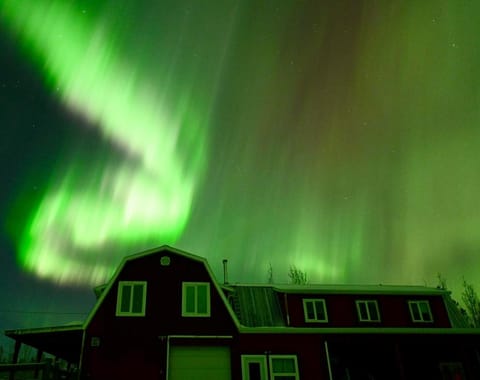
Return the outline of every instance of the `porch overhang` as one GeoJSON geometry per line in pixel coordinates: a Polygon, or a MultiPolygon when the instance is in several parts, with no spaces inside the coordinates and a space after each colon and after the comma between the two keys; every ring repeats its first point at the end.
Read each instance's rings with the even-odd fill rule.
{"type": "Polygon", "coordinates": [[[83,334],[83,325],[69,325],[67,326],[59,326],[42,328],[6,330],[5,335],[13,339],[18,343],[24,344],[63,359],[72,364],[79,364],[83,334]]]}

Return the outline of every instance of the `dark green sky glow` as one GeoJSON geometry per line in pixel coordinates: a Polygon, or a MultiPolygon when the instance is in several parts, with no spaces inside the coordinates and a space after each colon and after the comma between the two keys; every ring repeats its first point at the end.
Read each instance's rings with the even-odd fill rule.
{"type": "Polygon", "coordinates": [[[1,207],[7,217],[4,230],[9,237],[2,255],[16,255],[20,267],[38,278],[50,278],[53,283],[91,285],[105,280],[124,255],[165,243],[207,257],[219,276],[222,258],[229,258],[231,281],[266,281],[268,263],[272,263],[277,282],[286,281],[287,266],[294,264],[307,271],[312,282],[338,282],[434,284],[436,272],[443,272],[455,290],[463,275],[479,286],[480,242],[480,47],[479,43],[480,3],[460,1],[150,1],[128,0],[102,1],[4,0],[0,8],[2,42],[10,47],[10,55],[1,58],[4,71],[2,94],[9,104],[2,108],[2,158],[8,178],[1,207]],[[28,141],[26,152],[11,148],[28,141]]]}

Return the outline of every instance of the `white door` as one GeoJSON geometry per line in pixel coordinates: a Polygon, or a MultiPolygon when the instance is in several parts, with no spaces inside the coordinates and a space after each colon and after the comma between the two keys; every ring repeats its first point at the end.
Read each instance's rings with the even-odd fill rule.
{"type": "Polygon", "coordinates": [[[169,357],[168,380],[231,380],[230,355],[230,351],[229,347],[223,346],[179,346],[171,345],[169,353],[169,357]]]}
{"type": "Polygon", "coordinates": [[[242,355],[242,380],[267,380],[267,376],[266,357],[265,355],[242,355]]]}

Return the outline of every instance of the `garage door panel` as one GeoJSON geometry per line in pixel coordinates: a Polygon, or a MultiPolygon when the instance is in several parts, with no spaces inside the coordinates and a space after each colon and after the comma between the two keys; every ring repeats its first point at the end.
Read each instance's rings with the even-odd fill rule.
{"type": "Polygon", "coordinates": [[[169,356],[169,380],[231,380],[230,357],[230,352],[229,347],[221,346],[171,346],[169,356]]]}

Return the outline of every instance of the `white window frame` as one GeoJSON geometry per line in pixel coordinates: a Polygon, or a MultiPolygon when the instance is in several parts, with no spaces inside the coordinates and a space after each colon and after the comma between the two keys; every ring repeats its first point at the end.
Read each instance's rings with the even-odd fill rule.
{"type": "Polygon", "coordinates": [[[265,355],[241,355],[242,376],[242,380],[251,380],[249,376],[248,365],[250,363],[260,363],[260,380],[267,380],[267,363],[265,355]]]}
{"type": "Polygon", "coordinates": [[[294,376],[295,380],[299,380],[299,373],[297,357],[296,355],[269,355],[269,365],[270,379],[272,380],[276,380],[277,377],[294,376]],[[273,360],[275,359],[292,359],[294,360],[295,372],[283,373],[274,373],[273,368],[273,360]]]}
{"type": "Polygon", "coordinates": [[[356,304],[358,317],[360,322],[381,322],[381,318],[378,305],[378,301],[376,300],[356,300],[356,304]],[[369,303],[373,303],[375,306],[378,318],[379,319],[373,319],[371,315],[370,316],[370,311],[368,305],[369,303]],[[360,311],[360,307],[361,303],[366,305],[367,317],[366,319],[362,318],[362,316],[360,311]]]}
{"type": "Polygon", "coordinates": [[[147,281],[119,281],[118,284],[117,295],[116,316],[128,316],[132,317],[145,316],[146,306],[147,285],[147,281]],[[123,286],[132,286],[132,290],[134,285],[142,285],[143,289],[142,310],[139,312],[132,312],[133,302],[133,290],[131,295],[129,311],[127,312],[121,310],[122,299],[123,291],[123,286]]]}
{"type": "Polygon", "coordinates": [[[427,300],[410,300],[409,302],[408,300],[409,309],[411,318],[413,322],[424,323],[431,323],[434,321],[429,301],[427,300]],[[427,306],[428,312],[430,318],[429,320],[425,320],[421,312],[421,304],[425,304],[427,306]],[[420,317],[420,319],[415,319],[413,310],[414,304],[418,309],[418,313],[420,317]]]}
{"type": "Polygon", "coordinates": [[[211,309],[210,282],[182,282],[182,317],[210,317],[211,309]],[[199,286],[206,286],[207,290],[206,300],[207,304],[205,313],[198,313],[198,305],[197,290],[199,286]],[[194,287],[195,291],[195,301],[194,312],[187,312],[187,291],[186,291],[188,287],[194,287]]]}
{"type": "Polygon", "coordinates": [[[305,322],[314,322],[327,323],[328,321],[328,317],[325,299],[321,298],[304,298],[303,301],[304,314],[305,322]],[[315,315],[313,319],[308,317],[307,309],[307,305],[311,303],[312,304],[315,315]],[[317,307],[316,307],[318,303],[321,303],[325,317],[325,319],[319,319],[318,316],[319,315],[317,307]]]}

